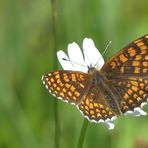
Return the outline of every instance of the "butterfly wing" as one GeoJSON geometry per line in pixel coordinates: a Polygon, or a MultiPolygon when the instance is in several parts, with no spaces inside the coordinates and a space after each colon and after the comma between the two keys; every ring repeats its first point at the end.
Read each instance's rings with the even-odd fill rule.
{"type": "Polygon", "coordinates": [[[131,75],[146,76],[148,73],[148,35],[146,35],[132,42],[127,46],[117,53],[117,54],[107,61],[107,62],[102,68],[102,70],[106,73],[108,77],[111,77],[115,75],[116,74],[124,74],[131,75]]]}
{"type": "Polygon", "coordinates": [[[100,88],[93,84],[93,86],[92,84],[89,90],[86,94],[85,98],[82,100],[78,106],[78,108],[84,117],[85,117],[89,120],[93,122],[99,123],[100,122],[104,122],[106,120],[110,120],[108,121],[115,119],[116,117],[115,113],[112,110],[108,104],[106,100],[108,100],[107,96],[105,96],[103,92],[100,89],[100,88]]]}
{"type": "Polygon", "coordinates": [[[137,107],[141,107],[147,102],[148,96],[148,79],[143,78],[139,77],[129,77],[125,78],[117,79],[112,80],[112,83],[114,87],[117,91],[122,99],[120,101],[120,105],[122,113],[124,113],[128,111],[132,111],[137,107]]]}
{"type": "Polygon", "coordinates": [[[46,87],[53,96],[57,97],[57,98],[69,103],[74,104],[79,104],[81,100],[82,99],[85,92],[86,91],[89,84],[89,80],[88,82],[89,77],[88,74],[81,72],[75,71],[61,70],[59,71],[51,72],[47,74],[45,74],[42,78],[43,82],[46,86],[46,87]]]}
{"type": "Polygon", "coordinates": [[[123,113],[130,110],[134,110],[135,107],[140,107],[143,102],[147,102],[148,96],[148,35],[146,35],[134,41],[120,51],[114,56],[103,66],[101,70],[104,72],[107,78],[111,83],[111,86],[115,88],[116,91],[120,98],[120,100],[119,104],[123,113]]]}

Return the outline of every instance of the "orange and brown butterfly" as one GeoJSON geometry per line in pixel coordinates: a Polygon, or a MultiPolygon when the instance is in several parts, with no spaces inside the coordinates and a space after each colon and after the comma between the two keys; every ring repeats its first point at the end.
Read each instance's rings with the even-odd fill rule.
{"type": "Polygon", "coordinates": [[[145,35],[132,42],[121,50],[111,58],[104,64],[104,60],[100,55],[91,39],[84,39],[83,44],[83,55],[79,47],[76,43],[70,44],[68,47],[68,53],[69,57],[67,57],[65,53],[61,51],[58,52],[58,57],[60,62],[65,70],[59,70],[47,73],[42,78],[44,84],[51,94],[61,100],[72,104],[76,106],[85,118],[86,117],[89,121],[97,123],[101,122],[105,122],[108,126],[109,129],[113,129],[115,125],[110,122],[123,114],[132,114],[136,116],[145,115],[147,114],[141,108],[147,103],[148,97],[148,35],[145,35]],[[84,67],[81,65],[85,65],[84,67]],[[67,59],[69,60],[62,60],[67,59]]]}

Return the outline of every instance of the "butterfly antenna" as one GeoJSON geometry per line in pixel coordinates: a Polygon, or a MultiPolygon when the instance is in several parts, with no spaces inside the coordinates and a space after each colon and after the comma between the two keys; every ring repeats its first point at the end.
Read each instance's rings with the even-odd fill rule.
{"type": "Polygon", "coordinates": [[[78,65],[82,66],[86,68],[89,68],[86,66],[81,64],[70,60],[65,58],[62,58],[62,60],[72,62],[70,63],[74,63],[78,65]]]}
{"type": "Polygon", "coordinates": [[[109,42],[106,47],[102,54],[102,58],[103,57],[107,50],[108,49],[110,48],[107,48],[111,45],[112,41],[109,41],[109,42]]]}
{"type": "Polygon", "coordinates": [[[101,55],[99,59],[96,63],[95,66],[96,66],[99,61],[104,55],[108,49],[112,42],[113,41],[109,41],[106,47],[101,55]]]}

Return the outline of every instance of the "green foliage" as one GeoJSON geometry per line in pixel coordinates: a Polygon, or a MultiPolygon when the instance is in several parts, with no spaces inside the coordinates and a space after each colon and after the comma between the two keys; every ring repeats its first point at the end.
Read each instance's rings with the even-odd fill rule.
{"type": "MultiPolygon", "coordinates": [[[[50,95],[42,84],[41,80],[41,76],[45,73],[52,70],[56,70],[56,59],[57,61],[55,46],[57,50],[62,49],[66,50],[68,43],[75,41],[81,46],[84,37],[92,37],[98,49],[102,52],[105,48],[107,43],[111,40],[112,44],[105,55],[105,59],[107,59],[128,43],[134,39],[148,33],[148,20],[148,8],[147,10],[148,1],[143,0],[139,1],[129,0],[120,1],[116,0],[85,0],[56,0],[56,12],[53,13],[56,15],[55,25],[57,33],[56,39],[56,46],[53,33],[53,21],[52,17],[53,11],[50,0],[23,0],[21,1],[17,0],[9,1],[0,1],[0,77],[0,148],[53,148],[55,145],[55,99],[50,95]]],[[[125,116],[127,117],[122,117],[115,121],[116,126],[113,131],[108,131],[103,124],[95,124],[89,123],[84,143],[84,148],[95,147],[99,147],[120,148],[124,147],[131,148],[138,148],[139,144],[148,144],[148,116],[136,118],[125,116]]],[[[57,134],[59,139],[59,147],[63,148],[76,147],[80,133],[83,121],[83,118],[76,108],[60,101],[57,101],[58,105],[59,127],[60,129],[57,134]]]]}

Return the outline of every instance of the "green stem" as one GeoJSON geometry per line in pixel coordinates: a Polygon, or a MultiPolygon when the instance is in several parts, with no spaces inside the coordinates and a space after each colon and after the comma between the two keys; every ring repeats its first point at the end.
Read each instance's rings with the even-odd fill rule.
{"type": "Polygon", "coordinates": [[[89,121],[88,123],[88,120],[84,119],[83,123],[79,137],[78,141],[77,148],[82,148],[83,146],[85,136],[88,125],[89,121]]]}
{"type": "MultiPolygon", "coordinates": [[[[57,49],[57,30],[56,25],[57,27],[56,22],[56,12],[57,14],[56,7],[56,0],[51,0],[52,16],[52,30],[53,42],[54,56],[56,57],[57,49]]],[[[54,106],[54,110],[55,122],[55,131],[54,144],[55,146],[53,147],[58,148],[59,148],[59,144],[60,130],[59,120],[58,109],[58,102],[55,98],[54,106]]],[[[54,66],[54,68],[57,69],[58,65],[57,60],[55,57],[54,66]]]]}
{"type": "Polygon", "coordinates": [[[54,107],[55,121],[55,135],[54,140],[55,148],[59,148],[59,144],[60,130],[59,121],[58,108],[58,102],[56,99],[54,103],[54,107]]]}

